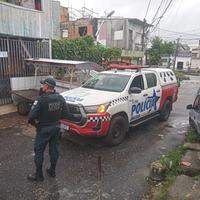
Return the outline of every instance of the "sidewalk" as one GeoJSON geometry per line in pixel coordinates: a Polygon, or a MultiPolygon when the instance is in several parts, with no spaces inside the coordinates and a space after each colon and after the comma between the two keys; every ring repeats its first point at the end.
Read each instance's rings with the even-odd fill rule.
{"type": "Polygon", "coordinates": [[[17,107],[13,104],[6,104],[8,105],[4,105],[0,106],[0,116],[8,114],[17,112],[17,107]]]}

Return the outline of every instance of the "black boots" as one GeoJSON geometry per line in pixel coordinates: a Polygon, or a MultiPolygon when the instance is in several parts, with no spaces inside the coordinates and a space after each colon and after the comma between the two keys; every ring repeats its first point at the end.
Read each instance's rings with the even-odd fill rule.
{"type": "Polygon", "coordinates": [[[49,168],[47,169],[46,170],[46,171],[49,177],[55,178],[54,177],[56,176],[55,172],[56,171],[50,168],[49,168]]]}
{"type": "Polygon", "coordinates": [[[40,175],[40,176],[36,174],[29,174],[27,177],[28,180],[34,182],[40,182],[44,181],[44,179],[43,175],[40,175]]]}
{"type": "MultiPolygon", "coordinates": [[[[34,182],[39,182],[44,181],[44,179],[41,167],[40,168],[36,168],[36,173],[34,174],[29,174],[27,177],[28,180],[34,182]]],[[[56,176],[55,171],[55,165],[51,165],[51,167],[47,169],[46,170],[48,176],[54,178],[56,176]]]]}

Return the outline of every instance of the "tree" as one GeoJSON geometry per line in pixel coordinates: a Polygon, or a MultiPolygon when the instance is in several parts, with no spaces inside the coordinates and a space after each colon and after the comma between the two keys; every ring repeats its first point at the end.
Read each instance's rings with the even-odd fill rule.
{"type": "Polygon", "coordinates": [[[101,64],[104,61],[109,61],[113,59],[117,59],[121,57],[121,49],[117,48],[107,48],[102,45],[99,43],[95,46],[93,38],[90,36],[86,36],[80,38],[71,40],[67,39],[63,40],[53,40],[52,46],[52,50],[53,58],[58,59],[70,60],[91,61],[101,64]]]}
{"type": "Polygon", "coordinates": [[[162,63],[162,56],[167,56],[169,57],[174,54],[175,50],[175,46],[176,46],[174,42],[170,42],[164,41],[159,37],[155,37],[152,42],[152,45],[150,49],[148,50],[149,54],[149,64],[152,65],[161,65],[162,63]]]}

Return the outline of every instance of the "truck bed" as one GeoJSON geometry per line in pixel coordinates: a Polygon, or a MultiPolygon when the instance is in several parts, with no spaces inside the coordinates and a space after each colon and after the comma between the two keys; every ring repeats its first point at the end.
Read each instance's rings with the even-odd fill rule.
{"type": "Polygon", "coordinates": [[[27,90],[22,90],[12,91],[12,95],[13,94],[26,100],[33,102],[36,100],[39,94],[39,90],[33,89],[29,89],[27,90]]]}

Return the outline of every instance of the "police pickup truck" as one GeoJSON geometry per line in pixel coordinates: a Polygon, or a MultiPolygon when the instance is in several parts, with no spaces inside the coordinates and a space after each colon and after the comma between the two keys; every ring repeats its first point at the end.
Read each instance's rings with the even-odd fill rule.
{"type": "Polygon", "coordinates": [[[71,134],[77,134],[83,136],[87,136],[104,137],[108,145],[119,145],[123,140],[130,127],[133,127],[153,118],[158,117],[163,121],[168,119],[171,111],[173,103],[177,100],[178,88],[177,80],[173,71],[169,69],[148,68],[138,69],[140,68],[132,70],[111,70],[102,72],[89,80],[84,84],[81,87],[67,91],[62,94],[68,105],[71,116],[66,120],[61,120],[61,128],[71,134]]]}

